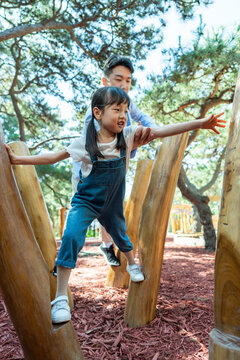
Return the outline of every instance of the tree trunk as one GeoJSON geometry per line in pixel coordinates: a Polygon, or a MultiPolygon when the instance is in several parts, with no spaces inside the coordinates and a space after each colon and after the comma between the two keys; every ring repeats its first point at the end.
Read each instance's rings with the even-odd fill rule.
{"type": "Polygon", "coordinates": [[[28,219],[13,176],[9,159],[6,149],[4,147],[4,140],[1,127],[0,128],[0,166],[1,170],[0,193],[0,276],[0,286],[2,295],[12,321],[17,333],[23,349],[25,360],[40,360],[44,359],[49,360],[77,360],[84,359],[74,330],[71,322],[58,326],[52,326],[50,307],[50,295],[49,274],[48,269],[35,238],[30,223],[28,219]]]}
{"type": "Polygon", "coordinates": [[[24,120],[18,105],[18,101],[15,95],[13,90],[11,91],[10,92],[10,96],[12,101],[13,107],[15,111],[18,120],[19,128],[20,140],[24,142],[26,141],[25,133],[24,128],[24,120]]]}
{"type": "Polygon", "coordinates": [[[193,232],[196,233],[202,232],[201,231],[201,223],[199,215],[197,209],[195,205],[193,205],[193,232]]]}
{"type": "MultiPolygon", "coordinates": [[[[51,293],[51,301],[55,298],[57,283],[57,278],[53,274],[53,270],[55,262],[56,252],[56,243],[47,208],[45,203],[44,198],[38,179],[35,169],[33,165],[23,165],[25,166],[14,165],[13,169],[18,188],[20,192],[21,196],[36,239],[48,267],[51,293]]],[[[13,142],[9,144],[17,155],[29,156],[30,154],[25,142],[13,142]]],[[[69,303],[72,309],[73,305],[73,301],[70,288],[68,288],[69,303]]]]}
{"type": "MultiPolygon", "coordinates": [[[[137,245],[137,238],[139,222],[142,206],[147,189],[151,172],[153,161],[148,159],[144,160],[138,161],[133,185],[130,197],[125,208],[124,214],[126,219],[127,233],[129,237],[133,244],[133,251],[135,256],[137,245]]],[[[129,283],[129,275],[126,270],[127,261],[124,255],[118,250],[117,252],[117,256],[120,260],[121,266],[117,267],[110,267],[107,278],[106,285],[116,287],[127,288],[129,283]]]]}
{"type": "Polygon", "coordinates": [[[184,183],[183,169],[181,169],[178,180],[178,186],[181,191],[183,196],[192,203],[196,206],[200,219],[201,224],[203,225],[205,244],[205,248],[210,251],[214,251],[216,244],[216,235],[213,224],[212,219],[212,213],[210,208],[208,205],[209,201],[208,197],[200,194],[192,189],[184,183]]]}
{"type": "Polygon", "coordinates": [[[157,298],[162,265],[164,247],[169,217],[178,176],[181,165],[182,159],[187,142],[188,134],[186,133],[164,139],[155,160],[146,196],[143,204],[138,233],[139,245],[139,251],[143,265],[143,272],[145,276],[145,280],[140,283],[135,283],[131,282],[129,291],[125,313],[125,320],[129,326],[134,327],[144,326],[154,319],[155,314],[157,298]]]}
{"type": "Polygon", "coordinates": [[[240,204],[239,198],[240,190],[240,71],[239,73],[235,93],[232,113],[225,165],[222,197],[218,228],[218,234],[215,267],[215,298],[214,302],[215,318],[215,328],[210,334],[209,360],[236,360],[240,359],[240,263],[240,204]]]}

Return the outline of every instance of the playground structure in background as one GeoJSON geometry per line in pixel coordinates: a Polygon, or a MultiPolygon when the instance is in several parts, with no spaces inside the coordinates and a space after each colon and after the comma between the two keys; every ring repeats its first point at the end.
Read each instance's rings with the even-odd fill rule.
{"type": "MultiPolygon", "coordinates": [[[[188,234],[193,233],[193,206],[190,204],[183,204],[179,203],[181,204],[173,204],[171,209],[170,218],[169,229],[172,233],[177,234],[177,233],[182,234],[188,234]]],[[[218,222],[218,215],[212,215],[212,218],[214,229],[217,230],[218,222]]],[[[220,202],[220,195],[216,195],[214,196],[209,196],[210,201],[220,202]]]]}

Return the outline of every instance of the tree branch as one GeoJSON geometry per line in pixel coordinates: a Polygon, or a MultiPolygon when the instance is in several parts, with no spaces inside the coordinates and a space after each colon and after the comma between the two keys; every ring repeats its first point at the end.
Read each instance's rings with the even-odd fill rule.
{"type": "Polygon", "coordinates": [[[212,186],[215,182],[219,174],[221,169],[221,165],[223,160],[225,156],[226,150],[226,145],[220,155],[219,159],[218,159],[216,167],[213,175],[210,181],[204,186],[198,190],[201,194],[202,194],[212,186]]]}
{"type": "Polygon", "coordinates": [[[44,182],[45,186],[46,186],[52,191],[53,191],[54,194],[58,200],[62,207],[66,207],[65,206],[62,201],[62,197],[58,195],[54,188],[50,186],[47,182],[44,182]]]}
{"type": "Polygon", "coordinates": [[[224,67],[221,71],[214,76],[214,88],[212,92],[211,94],[210,92],[209,98],[215,98],[213,97],[217,94],[219,87],[220,82],[222,78],[222,77],[226,72],[228,68],[226,67],[224,67]]]}
{"type": "Polygon", "coordinates": [[[68,139],[77,138],[80,136],[78,135],[79,136],[74,136],[58,137],[53,137],[45,140],[29,148],[30,151],[34,150],[46,143],[50,141],[55,141],[53,140],[58,141],[68,139]]]}

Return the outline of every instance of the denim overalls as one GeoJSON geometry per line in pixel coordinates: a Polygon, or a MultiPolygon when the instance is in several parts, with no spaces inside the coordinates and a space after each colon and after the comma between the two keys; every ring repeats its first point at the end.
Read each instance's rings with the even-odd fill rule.
{"type": "Polygon", "coordinates": [[[126,233],[126,228],[125,219],[123,213],[123,204],[125,193],[126,159],[126,150],[121,150],[121,154],[120,158],[112,159],[103,161],[95,160],[91,157],[92,165],[92,169],[90,173],[87,177],[83,178],[80,171],[80,179],[77,190],[71,201],[71,208],[68,215],[66,228],[63,235],[61,247],[57,258],[56,265],[74,269],[76,263],[78,254],[84,245],[87,229],[93,220],[97,218],[101,224],[111,236],[114,242],[122,252],[128,252],[134,248],[126,233]]]}

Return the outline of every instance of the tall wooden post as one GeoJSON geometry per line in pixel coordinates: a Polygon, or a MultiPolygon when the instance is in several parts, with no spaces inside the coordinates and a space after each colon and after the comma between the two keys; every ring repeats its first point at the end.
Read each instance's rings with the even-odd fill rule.
{"type": "Polygon", "coordinates": [[[214,302],[215,322],[215,327],[210,334],[209,357],[210,360],[240,360],[240,203],[239,199],[240,195],[240,71],[239,73],[234,98],[227,151],[226,156],[223,188],[220,213],[218,226],[217,247],[215,265],[215,298],[214,302]]]}
{"type": "Polygon", "coordinates": [[[14,180],[8,155],[4,147],[4,141],[1,126],[0,128],[0,166],[1,172],[0,193],[0,286],[2,295],[12,321],[19,337],[24,353],[24,360],[40,360],[44,359],[49,360],[78,360],[83,359],[82,353],[75,333],[71,321],[64,325],[57,327],[52,327],[50,308],[50,297],[49,274],[48,268],[37,243],[31,226],[14,180]]]}
{"type": "Polygon", "coordinates": [[[59,236],[61,240],[62,238],[62,236],[64,231],[65,219],[66,209],[65,207],[61,207],[59,210],[59,236]]]}
{"type": "MultiPolygon", "coordinates": [[[[124,214],[125,216],[127,228],[127,233],[129,237],[133,244],[133,251],[135,256],[137,245],[137,237],[139,221],[143,202],[147,189],[151,172],[153,161],[148,159],[138,161],[133,185],[130,197],[125,208],[124,214]]],[[[121,266],[117,267],[110,267],[107,278],[106,285],[116,287],[127,288],[129,283],[129,275],[126,270],[127,261],[124,255],[118,250],[117,252],[117,256],[120,260],[121,266]]]]}
{"type": "Polygon", "coordinates": [[[138,234],[139,244],[139,250],[143,264],[143,272],[145,276],[145,280],[140,283],[130,283],[129,291],[125,313],[125,321],[132,327],[137,327],[146,325],[154,319],[161,271],[165,239],[170,211],[184,151],[187,142],[188,134],[187,133],[171,137],[165,138],[156,157],[153,167],[150,181],[143,205],[138,234]]]}
{"type": "MultiPolygon", "coordinates": [[[[23,203],[31,224],[34,234],[42,253],[48,267],[50,283],[51,299],[54,300],[56,292],[57,280],[52,274],[55,262],[56,252],[56,243],[50,219],[36,172],[34,165],[17,165],[12,167],[13,169],[18,188],[20,192],[23,203]]],[[[30,154],[25,142],[13,142],[9,144],[17,155],[29,156],[30,154]]],[[[73,308],[73,301],[70,288],[68,288],[69,305],[73,308]]]]}

